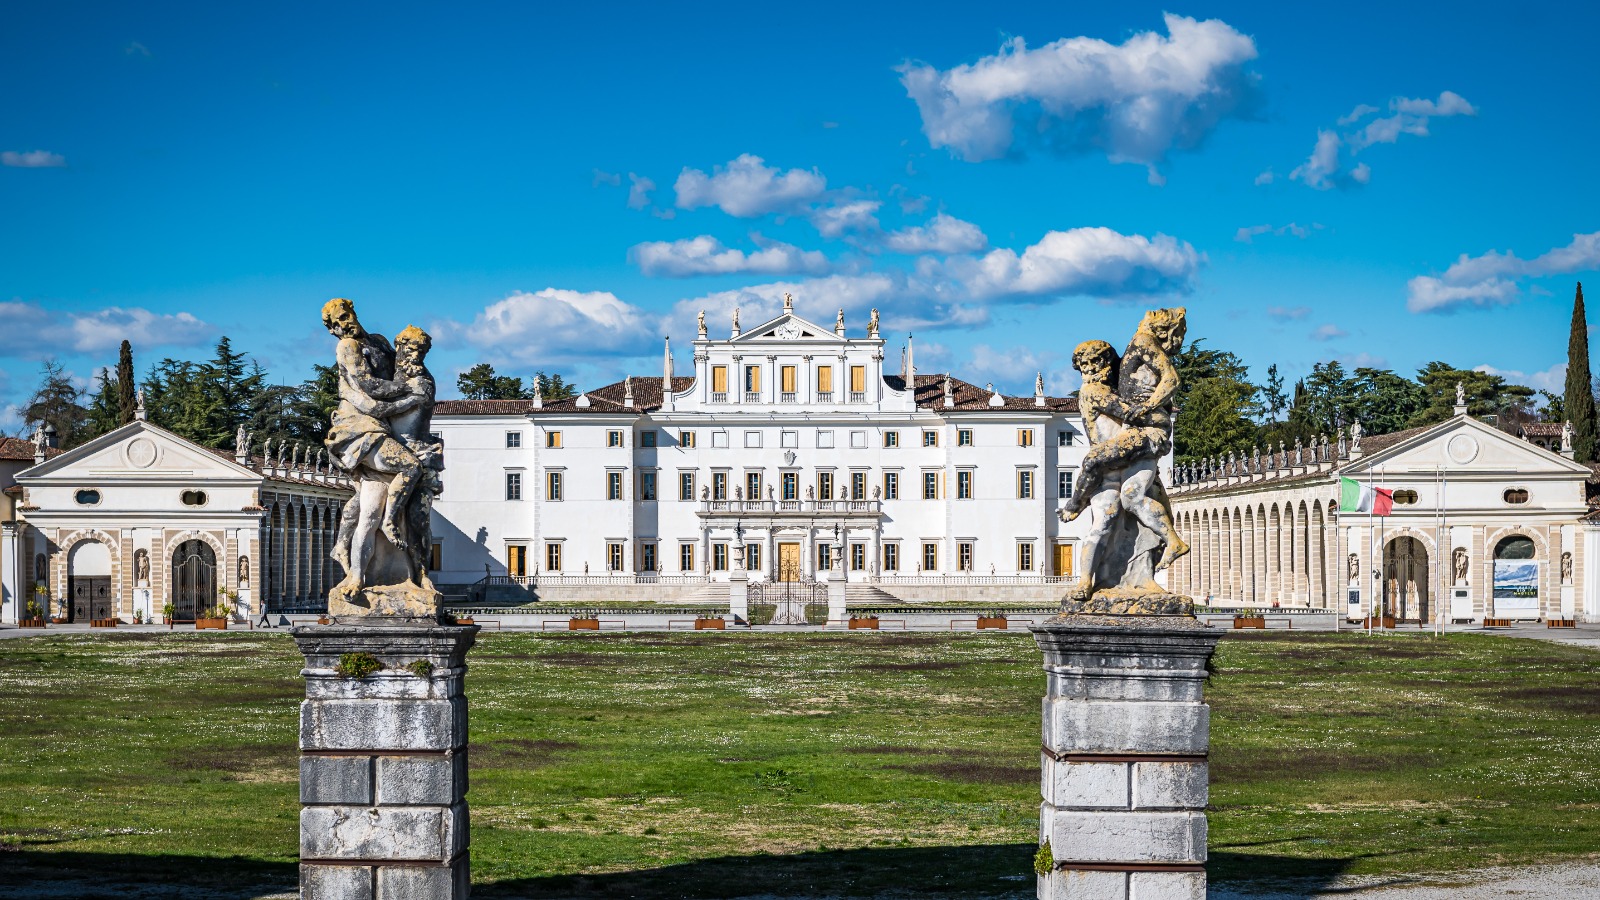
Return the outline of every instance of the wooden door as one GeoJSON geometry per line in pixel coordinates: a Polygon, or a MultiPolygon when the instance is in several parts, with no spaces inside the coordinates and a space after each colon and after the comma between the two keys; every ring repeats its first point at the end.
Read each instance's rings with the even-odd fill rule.
{"type": "Polygon", "coordinates": [[[796,582],[800,580],[801,572],[800,543],[779,543],[778,548],[778,577],[781,582],[796,582]]]}
{"type": "Polygon", "coordinates": [[[1056,544],[1054,548],[1054,574],[1058,576],[1070,577],[1073,573],[1073,554],[1074,546],[1070,544],[1056,544]]]}
{"type": "Polygon", "coordinates": [[[88,622],[94,619],[104,619],[113,617],[109,576],[76,576],[71,579],[70,592],[72,597],[70,622],[88,622]]]}

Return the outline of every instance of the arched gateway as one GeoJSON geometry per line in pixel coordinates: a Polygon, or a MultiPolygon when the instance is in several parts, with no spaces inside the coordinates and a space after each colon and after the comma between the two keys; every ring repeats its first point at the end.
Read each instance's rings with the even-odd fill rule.
{"type": "Polygon", "coordinates": [[[172,601],[175,618],[181,620],[193,619],[217,603],[217,567],[215,554],[210,545],[203,540],[191,539],[180,544],[174,552],[172,559],[172,601]]]}

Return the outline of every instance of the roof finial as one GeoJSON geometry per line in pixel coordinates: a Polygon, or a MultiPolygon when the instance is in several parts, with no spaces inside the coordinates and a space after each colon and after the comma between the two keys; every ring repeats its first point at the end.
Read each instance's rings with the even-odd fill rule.
{"type": "Polygon", "coordinates": [[[631,376],[625,377],[625,387],[624,406],[630,408],[634,407],[634,396],[631,376]]]}
{"type": "Polygon", "coordinates": [[[944,376],[943,391],[945,408],[953,408],[954,404],[952,378],[948,372],[944,376]]]}
{"type": "Polygon", "coordinates": [[[739,319],[740,311],[740,307],[735,307],[732,314],[732,318],[731,337],[737,338],[741,332],[739,319]]]}
{"type": "Polygon", "coordinates": [[[1042,370],[1036,374],[1035,391],[1034,399],[1036,407],[1044,407],[1046,404],[1044,392],[1044,384],[1042,376],[1042,370]]]}
{"type": "Polygon", "coordinates": [[[147,421],[147,415],[145,405],[144,391],[142,387],[136,392],[136,407],[134,415],[136,421],[147,421]]]}
{"type": "Polygon", "coordinates": [[[837,336],[843,337],[845,334],[844,311],[841,307],[836,315],[835,331],[837,336]]]}
{"type": "Polygon", "coordinates": [[[542,389],[543,379],[539,373],[535,373],[532,377],[533,384],[532,399],[532,405],[534,409],[542,409],[543,404],[542,389]]]}
{"type": "Polygon", "coordinates": [[[785,292],[783,296],[784,300],[784,304],[783,309],[785,313],[793,313],[793,298],[791,293],[785,292]]]}

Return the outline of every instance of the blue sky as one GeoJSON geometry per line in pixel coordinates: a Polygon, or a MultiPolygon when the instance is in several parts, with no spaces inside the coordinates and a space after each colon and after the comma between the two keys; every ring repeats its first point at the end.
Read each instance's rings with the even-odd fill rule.
{"type": "Polygon", "coordinates": [[[329,296],[351,296],[368,327],[393,334],[412,321],[436,334],[433,367],[443,386],[477,360],[514,374],[553,369],[588,386],[659,371],[661,336],[672,335],[686,370],[697,308],[722,335],[734,304],[751,325],[793,291],[799,311],[826,323],[842,305],[854,334],[879,306],[895,364],[906,332],[916,333],[918,367],[1026,392],[1040,368],[1054,390],[1071,389],[1070,348],[1090,336],[1123,342],[1146,305],[1187,305],[1192,335],[1294,378],[1325,358],[1412,371],[1431,359],[1501,371],[1539,387],[1559,386],[1573,285],[1600,270],[1600,218],[1593,159],[1600,144],[1592,44],[1600,9],[1584,5],[1202,4],[975,3],[750,5],[131,4],[12,4],[0,29],[0,406],[25,397],[47,356],[86,380],[130,337],[141,372],[163,356],[202,358],[221,333],[291,382],[332,351],[316,313],[329,296]]]}

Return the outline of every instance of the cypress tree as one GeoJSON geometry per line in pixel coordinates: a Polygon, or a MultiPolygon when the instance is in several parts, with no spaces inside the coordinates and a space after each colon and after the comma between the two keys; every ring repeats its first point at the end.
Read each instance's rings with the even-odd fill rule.
{"type": "Polygon", "coordinates": [[[130,341],[122,340],[120,348],[116,374],[120,425],[124,425],[134,421],[136,408],[135,389],[135,377],[130,341]]]}
{"type": "Polygon", "coordinates": [[[1597,439],[1596,406],[1591,386],[1592,378],[1589,361],[1586,315],[1580,281],[1577,287],[1573,310],[1569,340],[1568,363],[1563,401],[1565,413],[1573,428],[1573,442],[1574,460],[1588,463],[1596,461],[1597,439]]]}

